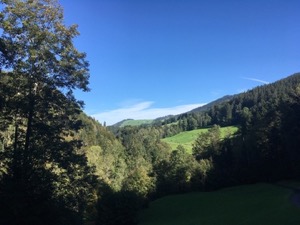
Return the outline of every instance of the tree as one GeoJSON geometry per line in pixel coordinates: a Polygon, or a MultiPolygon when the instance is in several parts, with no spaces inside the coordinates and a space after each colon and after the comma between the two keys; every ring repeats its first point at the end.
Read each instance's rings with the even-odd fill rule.
{"type": "Polygon", "coordinates": [[[220,141],[221,135],[220,126],[216,125],[212,126],[207,132],[199,134],[198,138],[195,141],[193,145],[193,155],[197,160],[204,159],[208,159],[212,156],[219,154],[220,148],[220,141]]]}
{"type": "Polygon", "coordinates": [[[231,122],[232,118],[232,104],[231,106],[228,102],[225,107],[226,111],[226,122],[227,124],[231,122]]]}
{"type": "Polygon", "coordinates": [[[88,91],[88,65],[84,53],[80,53],[74,46],[72,39],[78,35],[77,25],[66,27],[63,23],[63,16],[62,9],[55,0],[0,0],[3,7],[0,16],[0,43],[1,75],[0,80],[1,90],[6,90],[1,98],[1,112],[0,116],[1,126],[0,139],[3,143],[3,150],[0,155],[0,159],[4,169],[4,174],[1,180],[0,197],[1,224],[72,224],[81,223],[86,206],[91,198],[91,190],[94,179],[88,166],[85,157],[80,151],[80,141],[73,138],[74,134],[80,127],[80,123],[77,118],[83,103],[76,100],[73,95],[73,89],[88,91]]]}
{"type": "Polygon", "coordinates": [[[198,125],[197,121],[193,116],[189,116],[187,120],[188,126],[187,125],[187,130],[192,130],[196,129],[198,125]]]}
{"type": "Polygon", "coordinates": [[[191,155],[187,153],[183,146],[179,145],[176,150],[174,150],[169,154],[169,158],[161,161],[154,167],[154,171],[156,175],[157,179],[156,194],[158,196],[162,196],[168,194],[179,193],[189,191],[191,186],[191,180],[192,176],[197,170],[197,163],[191,155]]]}
{"type": "Polygon", "coordinates": [[[172,151],[169,159],[170,169],[169,174],[170,172],[170,178],[172,182],[172,190],[175,192],[184,192],[190,189],[190,180],[193,173],[195,164],[193,163],[195,162],[192,156],[186,152],[186,151],[183,146],[179,145],[176,150],[172,151]]]}
{"type": "Polygon", "coordinates": [[[241,127],[242,125],[241,129],[242,135],[246,134],[251,124],[252,114],[249,108],[245,107],[241,110],[240,114],[241,122],[241,127]]]}

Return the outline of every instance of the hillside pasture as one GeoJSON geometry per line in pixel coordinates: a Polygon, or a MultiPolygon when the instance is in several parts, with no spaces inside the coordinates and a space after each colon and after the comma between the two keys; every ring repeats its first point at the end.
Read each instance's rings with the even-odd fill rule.
{"type": "MultiPolygon", "coordinates": [[[[260,184],[246,185],[233,187],[211,192],[198,192],[179,195],[168,196],[152,202],[149,207],[140,213],[140,225],[249,225],[253,224],[258,225],[300,225],[300,209],[290,200],[294,193],[292,189],[275,184],[258,183],[260,184]]],[[[297,182],[298,187],[300,187],[300,183],[297,182]]]]}
{"type": "MultiPolygon", "coordinates": [[[[162,139],[162,141],[170,145],[173,151],[174,150],[178,147],[178,145],[182,145],[187,151],[187,152],[192,153],[192,149],[194,141],[198,138],[199,134],[203,133],[208,131],[208,128],[204,128],[200,129],[196,129],[196,130],[182,132],[176,135],[162,139]]],[[[221,137],[223,138],[227,136],[228,135],[232,135],[237,132],[238,128],[238,127],[233,126],[229,126],[227,127],[221,127],[221,137]]]]}
{"type": "Polygon", "coordinates": [[[137,126],[150,124],[154,121],[152,120],[125,120],[120,126],[120,127],[131,126],[137,126]]]}

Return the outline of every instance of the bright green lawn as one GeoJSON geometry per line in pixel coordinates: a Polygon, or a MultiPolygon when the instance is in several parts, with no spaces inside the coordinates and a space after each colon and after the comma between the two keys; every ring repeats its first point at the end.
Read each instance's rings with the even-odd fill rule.
{"type": "MultiPolygon", "coordinates": [[[[274,185],[262,184],[249,185],[234,187],[212,192],[202,192],[171,196],[165,197],[157,200],[151,203],[149,208],[140,213],[140,225],[300,225],[300,208],[298,208],[291,203],[290,198],[293,192],[289,189],[274,185]]],[[[300,185],[298,181],[298,188],[300,185]]]]}
{"type": "MultiPolygon", "coordinates": [[[[195,140],[196,140],[200,133],[207,132],[208,129],[206,128],[204,128],[200,129],[189,131],[182,132],[178,134],[171,137],[165,138],[161,140],[169,144],[173,150],[177,148],[178,145],[182,145],[187,151],[187,152],[191,153],[192,151],[192,146],[195,140]]],[[[233,126],[228,126],[230,127],[222,127],[221,130],[221,136],[224,137],[229,133],[230,134],[235,134],[233,133],[237,132],[238,128],[233,126]]]]}

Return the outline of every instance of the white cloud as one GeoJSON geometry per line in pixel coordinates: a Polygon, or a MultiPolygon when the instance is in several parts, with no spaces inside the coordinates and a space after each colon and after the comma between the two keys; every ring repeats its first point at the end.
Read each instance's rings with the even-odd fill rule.
{"type": "Polygon", "coordinates": [[[171,115],[175,115],[189,111],[193,109],[201,106],[205,104],[195,104],[181,105],[173,107],[165,108],[151,108],[151,106],[155,103],[150,101],[144,101],[146,102],[141,102],[133,105],[112,110],[98,113],[91,115],[93,117],[99,121],[99,122],[103,122],[105,121],[107,125],[112,125],[116,123],[125,119],[153,119],[164,116],[171,115]]]}
{"type": "Polygon", "coordinates": [[[254,78],[245,77],[241,77],[244,79],[258,82],[265,84],[269,84],[269,82],[267,81],[262,80],[254,78]]]}

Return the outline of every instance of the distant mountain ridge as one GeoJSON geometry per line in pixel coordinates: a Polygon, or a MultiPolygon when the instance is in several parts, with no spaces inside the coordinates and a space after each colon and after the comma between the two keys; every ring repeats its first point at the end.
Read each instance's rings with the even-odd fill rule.
{"type": "Polygon", "coordinates": [[[123,120],[111,126],[114,127],[118,127],[122,128],[120,127],[131,126],[139,126],[141,125],[152,124],[153,120],[149,119],[139,120],[130,119],[127,119],[123,120]]]}
{"type": "Polygon", "coordinates": [[[121,127],[123,123],[124,124],[126,121],[130,121],[134,119],[125,119],[123,120],[122,120],[112,125],[112,126],[117,127],[121,127]]]}
{"type": "MultiPolygon", "coordinates": [[[[169,124],[173,122],[177,121],[181,118],[187,117],[190,115],[200,113],[208,112],[210,117],[214,117],[213,113],[217,110],[223,105],[227,104],[227,109],[224,108],[223,110],[236,110],[236,102],[240,102],[243,107],[252,107],[253,105],[251,102],[257,103],[257,99],[265,99],[264,101],[268,100],[263,96],[261,96],[261,92],[265,92],[267,96],[272,96],[271,92],[273,92],[275,87],[280,86],[281,83],[292,83],[296,82],[298,76],[299,78],[299,72],[269,84],[263,85],[258,86],[245,92],[233,95],[226,95],[207,104],[184,113],[176,115],[167,115],[163,117],[159,117],[153,120],[139,120],[129,119],[123,120],[111,126],[117,128],[117,127],[128,126],[151,125],[169,124]],[[246,103],[242,100],[244,99],[248,99],[246,103]],[[255,97],[255,100],[251,99],[255,97]],[[242,104],[243,102],[246,104],[242,104]]],[[[218,118],[220,119],[215,120],[215,123],[219,123],[223,118],[218,118]]],[[[265,102],[259,103],[259,106],[265,102]]],[[[284,90],[280,90],[281,93],[284,90]]],[[[283,87],[279,88],[282,89],[283,87]]]]}
{"type": "Polygon", "coordinates": [[[187,112],[188,113],[192,113],[203,112],[209,110],[212,106],[222,103],[229,101],[234,98],[235,95],[226,95],[209,103],[199,107],[187,112]]]}
{"type": "Polygon", "coordinates": [[[160,122],[173,118],[173,117],[176,118],[182,115],[192,113],[202,112],[206,111],[216,104],[219,104],[230,100],[236,95],[226,95],[209,103],[194,109],[190,111],[175,115],[168,115],[161,117],[159,117],[153,120],[149,119],[140,120],[130,119],[125,119],[114,124],[109,127],[115,127],[134,126],[154,124],[158,122],[160,122]]]}

